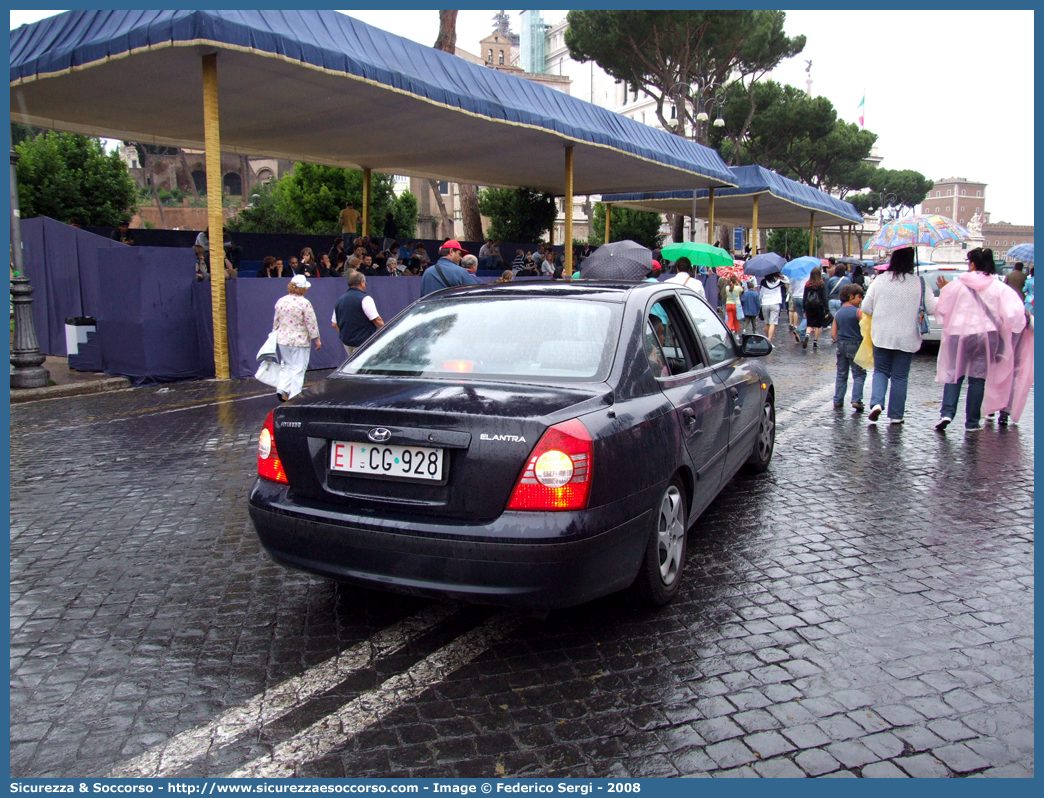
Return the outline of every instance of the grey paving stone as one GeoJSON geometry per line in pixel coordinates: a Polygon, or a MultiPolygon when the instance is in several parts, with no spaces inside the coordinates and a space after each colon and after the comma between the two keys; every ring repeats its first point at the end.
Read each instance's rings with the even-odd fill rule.
{"type": "Polygon", "coordinates": [[[928,722],[927,727],[928,729],[943,739],[950,742],[955,742],[976,737],[976,733],[957,721],[948,719],[941,719],[928,722]]]}
{"type": "Polygon", "coordinates": [[[725,741],[706,746],[705,753],[718,764],[719,768],[732,768],[752,762],[758,757],[738,739],[731,739],[725,741]]]}
{"type": "Polygon", "coordinates": [[[719,717],[695,722],[693,725],[697,733],[705,740],[709,742],[718,742],[725,739],[742,736],[745,732],[728,717],[719,717]]]}
{"type": "Polygon", "coordinates": [[[934,749],[931,753],[944,763],[952,770],[961,774],[983,769],[989,767],[990,763],[968,746],[962,743],[955,744],[934,749]]]}
{"type": "Polygon", "coordinates": [[[766,731],[749,735],[743,738],[744,743],[759,755],[763,760],[794,750],[796,746],[776,731],[766,731]]]}
{"type": "Polygon", "coordinates": [[[895,764],[914,778],[944,778],[952,775],[944,763],[929,754],[918,754],[895,760],[895,764]]]}
{"type": "Polygon", "coordinates": [[[817,722],[817,726],[825,732],[832,740],[841,741],[847,740],[862,736],[864,732],[860,726],[844,715],[837,715],[830,717],[821,719],[817,722]]]}
{"type": "Polygon", "coordinates": [[[807,751],[803,751],[794,758],[794,762],[805,772],[811,776],[818,776],[840,769],[840,763],[832,756],[823,749],[813,749],[807,751]]]}
{"type": "Polygon", "coordinates": [[[812,724],[807,724],[796,727],[786,727],[780,730],[780,733],[793,743],[798,749],[806,749],[815,748],[829,743],[832,739],[817,726],[812,724]]]}
{"type": "Polygon", "coordinates": [[[862,778],[907,778],[908,774],[904,772],[891,762],[883,761],[866,765],[861,770],[862,778]]]}
{"type": "Polygon", "coordinates": [[[780,757],[778,758],[761,761],[754,765],[754,769],[761,777],[768,778],[806,778],[806,773],[789,759],[780,757]]]}

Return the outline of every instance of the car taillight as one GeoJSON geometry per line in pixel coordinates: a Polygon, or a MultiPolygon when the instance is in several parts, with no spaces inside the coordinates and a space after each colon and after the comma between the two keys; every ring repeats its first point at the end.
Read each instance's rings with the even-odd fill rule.
{"type": "Polygon", "coordinates": [[[577,418],[550,427],[531,453],[508,503],[507,510],[546,511],[586,509],[589,500],[593,448],[590,434],[577,418]]]}
{"type": "Polygon", "coordinates": [[[274,426],[273,419],[274,411],[269,411],[258,439],[258,463],[257,468],[259,477],[282,483],[289,484],[286,476],[276,448],[274,437],[274,426]]]}

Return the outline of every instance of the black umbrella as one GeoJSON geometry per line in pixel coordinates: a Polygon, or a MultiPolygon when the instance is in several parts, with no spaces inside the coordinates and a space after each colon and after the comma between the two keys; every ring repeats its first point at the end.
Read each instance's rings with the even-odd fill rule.
{"type": "Polygon", "coordinates": [[[631,240],[625,240],[602,245],[583,261],[581,276],[586,279],[639,281],[644,279],[652,269],[652,254],[651,250],[631,240]]]}

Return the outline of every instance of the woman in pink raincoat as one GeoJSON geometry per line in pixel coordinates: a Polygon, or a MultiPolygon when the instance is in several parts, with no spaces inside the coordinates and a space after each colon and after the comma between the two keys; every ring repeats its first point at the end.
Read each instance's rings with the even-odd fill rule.
{"type": "Polygon", "coordinates": [[[968,252],[969,272],[951,282],[939,277],[940,295],[934,313],[943,325],[942,338],[939,351],[936,381],[944,384],[941,417],[935,428],[943,432],[955,416],[964,378],[968,377],[969,387],[966,403],[965,429],[973,432],[981,429],[981,415],[1004,411],[1017,421],[1024,407],[1032,377],[1032,344],[1026,347],[1021,335],[1026,327],[1026,314],[1017,292],[996,279],[992,250],[977,248],[968,252]]]}

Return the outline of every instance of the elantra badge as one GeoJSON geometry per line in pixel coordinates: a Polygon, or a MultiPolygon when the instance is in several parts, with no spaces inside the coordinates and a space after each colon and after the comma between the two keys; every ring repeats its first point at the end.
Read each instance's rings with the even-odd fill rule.
{"type": "Polygon", "coordinates": [[[391,432],[385,428],[373,428],[368,433],[368,438],[372,441],[378,443],[383,443],[389,441],[391,437],[391,432]]]}

